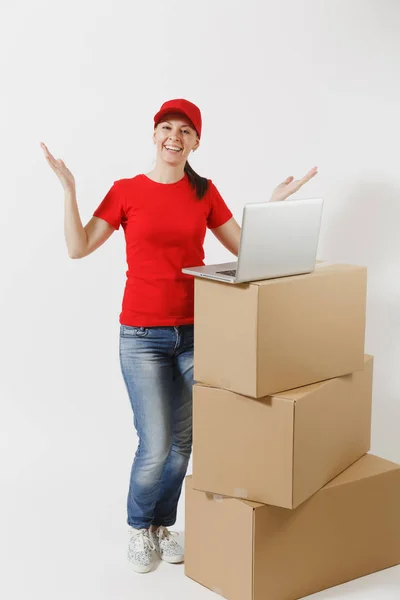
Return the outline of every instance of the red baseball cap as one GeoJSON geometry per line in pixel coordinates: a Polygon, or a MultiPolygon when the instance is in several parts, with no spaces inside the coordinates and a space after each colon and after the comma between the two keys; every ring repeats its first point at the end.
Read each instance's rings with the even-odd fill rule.
{"type": "Polygon", "coordinates": [[[185,115],[192,123],[199,137],[201,136],[202,124],[202,119],[200,109],[196,105],[185,99],[176,99],[167,101],[163,104],[158,112],[154,117],[154,125],[156,126],[165,115],[169,113],[179,113],[185,115]]]}

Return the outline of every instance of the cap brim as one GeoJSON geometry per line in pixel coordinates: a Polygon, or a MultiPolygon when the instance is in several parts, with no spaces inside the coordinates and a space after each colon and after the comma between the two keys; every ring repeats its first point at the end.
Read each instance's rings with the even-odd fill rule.
{"type": "Polygon", "coordinates": [[[168,109],[161,111],[160,111],[155,115],[154,120],[154,125],[156,126],[163,118],[164,117],[169,114],[179,114],[184,116],[190,121],[191,125],[198,135],[198,133],[192,121],[187,113],[182,110],[183,109],[173,107],[169,107],[168,109]]]}

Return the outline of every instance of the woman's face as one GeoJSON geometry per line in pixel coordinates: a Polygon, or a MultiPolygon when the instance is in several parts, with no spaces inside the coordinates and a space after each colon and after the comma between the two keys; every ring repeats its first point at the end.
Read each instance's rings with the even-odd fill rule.
{"type": "Polygon", "coordinates": [[[164,117],[156,126],[153,136],[153,140],[157,147],[157,154],[159,158],[168,163],[175,166],[186,162],[191,151],[195,150],[199,145],[199,140],[196,132],[190,120],[183,115],[177,115],[171,114],[164,117]]]}

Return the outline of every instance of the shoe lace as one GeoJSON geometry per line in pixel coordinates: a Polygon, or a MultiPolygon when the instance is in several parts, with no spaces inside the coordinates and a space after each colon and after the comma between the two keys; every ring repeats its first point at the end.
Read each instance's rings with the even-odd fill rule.
{"type": "Polygon", "coordinates": [[[165,526],[160,526],[157,532],[157,536],[160,542],[164,540],[168,540],[177,543],[171,538],[175,537],[179,537],[179,533],[177,532],[168,530],[165,526]]]}
{"type": "Polygon", "coordinates": [[[134,543],[135,548],[140,551],[143,551],[147,548],[151,550],[155,550],[155,546],[149,536],[149,533],[147,529],[142,529],[137,533],[132,531],[132,539],[134,543]]]}

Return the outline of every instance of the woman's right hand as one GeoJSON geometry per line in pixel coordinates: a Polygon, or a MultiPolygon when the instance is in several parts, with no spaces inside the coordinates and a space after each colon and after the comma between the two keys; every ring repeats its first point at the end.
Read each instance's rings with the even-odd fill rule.
{"type": "Polygon", "coordinates": [[[55,159],[46,146],[42,141],[40,144],[44,152],[45,157],[48,163],[59,179],[65,191],[75,190],[75,181],[74,177],[63,161],[60,159],[55,159]]]}

